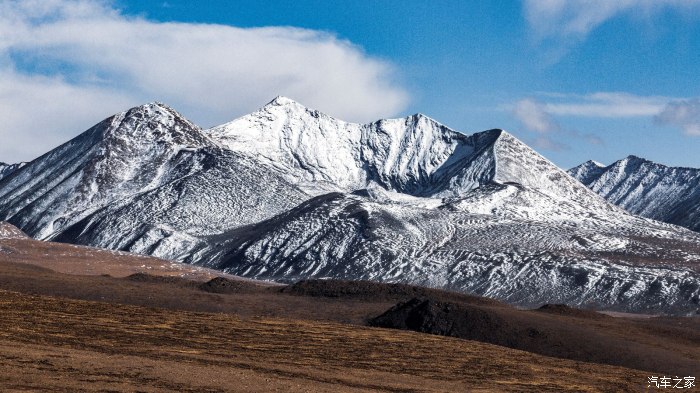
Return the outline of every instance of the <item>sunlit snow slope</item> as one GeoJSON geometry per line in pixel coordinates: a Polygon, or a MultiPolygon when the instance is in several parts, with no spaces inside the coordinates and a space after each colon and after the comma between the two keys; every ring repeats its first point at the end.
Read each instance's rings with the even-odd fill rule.
{"type": "Polygon", "coordinates": [[[458,133],[421,114],[362,125],[343,122],[280,96],[256,112],[209,130],[200,129],[163,104],[150,104],[115,115],[0,181],[0,216],[35,237],[143,253],[216,268],[247,277],[288,281],[302,278],[325,277],[418,283],[478,293],[525,305],[558,302],[619,310],[691,313],[698,310],[700,235],[682,228],[633,215],[609,203],[504,130],[491,130],[469,135],[458,133]]]}

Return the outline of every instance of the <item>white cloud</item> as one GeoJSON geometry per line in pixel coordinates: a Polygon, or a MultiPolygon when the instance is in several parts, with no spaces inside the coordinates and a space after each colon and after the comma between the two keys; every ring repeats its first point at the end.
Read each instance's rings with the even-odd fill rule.
{"type": "Polygon", "coordinates": [[[639,96],[626,93],[616,92],[600,92],[586,95],[560,95],[557,100],[545,104],[546,111],[552,115],[563,116],[593,117],[606,118],[621,118],[653,116],[659,113],[670,99],[669,97],[647,96],[639,96]]]}
{"type": "Polygon", "coordinates": [[[526,138],[528,143],[534,147],[546,150],[557,151],[568,150],[568,146],[555,140],[552,135],[562,130],[560,126],[547,111],[546,106],[542,103],[532,98],[525,98],[516,102],[512,109],[512,114],[521,124],[524,129],[534,132],[536,136],[532,138],[526,138]]]}
{"type": "Polygon", "coordinates": [[[513,110],[513,114],[521,123],[526,129],[540,133],[546,133],[558,130],[559,126],[552,118],[543,104],[531,98],[528,98],[517,101],[513,110]]]}
{"type": "Polygon", "coordinates": [[[694,136],[700,136],[700,98],[693,98],[693,99],[673,101],[668,103],[664,109],[654,118],[657,123],[676,126],[682,128],[687,135],[694,136]]]}
{"type": "Polygon", "coordinates": [[[106,3],[81,0],[28,0],[0,2],[0,116],[4,117],[0,129],[0,160],[11,161],[30,159],[114,112],[154,100],[166,102],[203,126],[218,124],[253,110],[278,95],[284,95],[335,116],[352,121],[368,121],[397,114],[407,104],[408,94],[396,80],[396,71],[390,63],[369,56],[360,48],[329,33],[288,27],[244,28],[210,24],[162,23],[123,15],[106,3]]]}
{"type": "Polygon", "coordinates": [[[520,123],[524,129],[540,134],[532,142],[534,146],[549,150],[564,150],[566,146],[554,140],[554,136],[574,138],[583,140],[594,145],[603,145],[604,141],[598,136],[562,126],[560,120],[566,117],[605,118],[614,118],[653,117],[661,113],[673,99],[668,97],[650,96],[639,96],[622,92],[597,92],[585,95],[556,93],[539,93],[536,98],[529,98],[521,99],[511,106],[511,111],[513,115],[520,123]]]}
{"type": "Polygon", "coordinates": [[[567,145],[559,142],[550,137],[551,136],[539,136],[535,138],[528,141],[533,147],[553,151],[561,151],[568,150],[571,148],[567,145]]]}
{"type": "Polygon", "coordinates": [[[597,145],[600,146],[605,145],[605,143],[602,138],[592,134],[584,134],[579,136],[589,143],[593,145],[597,145]]]}
{"type": "MultiPolygon", "coordinates": [[[[648,118],[658,124],[675,126],[682,129],[688,136],[700,136],[700,97],[692,98],[678,98],[658,96],[642,96],[621,92],[598,92],[584,95],[574,94],[539,92],[535,98],[521,99],[509,107],[512,113],[525,129],[540,134],[556,132],[560,135],[582,139],[593,145],[604,145],[603,139],[593,134],[581,132],[561,126],[561,121],[567,117],[620,119],[639,118],[648,118]]],[[[533,143],[547,149],[560,149],[551,141],[552,134],[545,137],[541,135],[533,143]]]]}
{"type": "Polygon", "coordinates": [[[104,88],[87,86],[75,86],[58,77],[30,76],[19,74],[10,70],[0,70],[0,146],[0,161],[13,162],[32,159],[61,144],[85,129],[101,120],[110,114],[123,110],[133,104],[133,98],[104,88]]]}
{"type": "Polygon", "coordinates": [[[537,41],[551,40],[556,41],[563,45],[567,45],[584,40],[591,31],[612,18],[622,15],[651,17],[664,10],[671,9],[685,14],[700,11],[700,2],[696,0],[523,0],[523,10],[527,21],[537,41]]]}
{"type": "MultiPolygon", "coordinates": [[[[559,122],[555,119],[551,110],[551,104],[544,103],[533,98],[527,98],[517,101],[512,107],[512,114],[520,123],[525,130],[536,133],[536,136],[527,140],[534,147],[554,151],[568,150],[569,146],[556,140],[555,137],[565,137],[581,139],[590,144],[597,145],[604,145],[604,141],[598,136],[588,133],[582,133],[575,130],[562,127],[559,122]]],[[[548,93],[547,96],[561,98],[568,97],[567,95],[548,93]]]]}

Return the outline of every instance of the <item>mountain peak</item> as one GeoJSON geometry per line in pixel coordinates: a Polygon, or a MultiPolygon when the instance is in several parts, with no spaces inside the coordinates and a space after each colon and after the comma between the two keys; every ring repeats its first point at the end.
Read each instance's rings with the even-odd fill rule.
{"type": "Polygon", "coordinates": [[[265,107],[272,106],[285,106],[294,105],[305,106],[290,98],[281,95],[276,97],[267,104],[266,103],[265,107]]]}
{"type": "MultiPolygon", "coordinates": [[[[595,171],[597,172],[602,169],[606,168],[606,165],[594,160],[589,160],[577,166],[570,169],[569,172],[574,172],[581,173],[584,171],[588,172],[589,171],[595,171]]],[[[573,176],[576,177],[578,176],[573,176]]]]}
{"type": "Polygon", "coordinates": [[[166,140],[167,139],[180,139],[184,140],[195,139],[201,142],[203,135],[197,135],[201,129],[178,112],[169,106],[160,102],[156,101],[131,108],[114,116],[108,120],[111,124],[105,131],[105,136],[110,135],[122,138],[129,136],[141,138],[141,136],[149,135],[149,139],[153,138],[166,140]]]}
{"type": "Polygon", "coordinates": [[[415,113],[415,114],[407,116],[403,118],[395,119],[383,119],[373,122],[376,123],[387,121],[403,121],[406,123],[413,123],[417,124],[422,121],[429,124],[443,128],[448,128],[438,121],[433,118],[422,113],[415,113]]]}
{"type": "Polygon", "coordinates": [[[633,155],[629,155],[607,167],[588,171],[580,169],[584,164],[569,171],[571,175],[610,202],[623,208],[633,214],[682,226],[700,232],[700,204],[698,204],[698,195],[700,195],[700,169],[667,166],[633,155]]]}
{"type": "Polygon", "coordinates": [[[156,101],[133,107],[121,113],[127,118],[131,117],[142,118],[150,118],[171,117],[175,117],[183,120],[186,118],[171,107],[161,102],[156,101]]]}
{"type": "Polygon", "coordinates": [[[568,174],[581,182],[586,185],[589,184],[599,177],[605,170],[608,167],[598,162],[593,160],[589,160],[577,166],[572,168],[567,171],[568,174]]]}
{"type": "Polygon", "coordinates": [[[695,167],[681,166],[673,166],[660,163],[641,157],[635,155],[631,155],[620,160],[616,163],[625,164],[634,164],[638,165],[645,164],[652,166],[661,170],[676,170],[696,172],[700,171],[700,168],[695,167]]]}
{"type": "Polygon", "coordinates": [[[634,155],[630,155],[625,158],[621,161],[636,163],[649,162],[652,162],[644,158],[634,155]]]}
{"type": "Polygon", "coordinates": [[[492,136],[496,138],[505,137],[509,137],[514,139],[518,139],[516,137],[506,131],[502,129],[491,129],[483,131],[482,132],[483,134],[492,136]]]}
{"type": "Polygon", "coordinates": [[[634,170],[636,168],[648,165],[654,165],[652,166],[660,165],[641,157],[634,155],[629,155],[623,159],[618,161],[613,164],[614,166],[625,170],[625,171],[634,170]]]}
{"type": "Polygon", "coordinates": [[[422,113],[419,112],[409,116],[410,118],[419,119],[427,119],[432,121],[436,121],[422,113]]]}
{"type": "Polygon", "coordinates": [[[155,101],[148,103],[138,106],[145,109],[161,109],[172,110],[172,108],[166,104],[163,103],[159,101],[155,101]]]}
{"type": "Polygon", "coordinates": [[[595,168],[604,168],[607,167],[603,164],[597,161],[593,160],[589,160],[582,164],[583,165],[595,168]]]}

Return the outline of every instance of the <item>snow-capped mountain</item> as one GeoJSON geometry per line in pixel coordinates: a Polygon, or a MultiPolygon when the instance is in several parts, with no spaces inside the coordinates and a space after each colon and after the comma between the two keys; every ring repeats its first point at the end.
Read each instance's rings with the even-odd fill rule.
{"type": "Polygon", "coordinates": [[[308,196],[273,173],[260,167],[256,161],[221,147],[200,129],[166,106],[156,103],[135,108],[108,118],[72,140],[33,161],[10,177],[0,181],[0,214],[35,238],[62,241],[130,251],[175,259],[190,255],[189,251],[201,236],[220,233],[222,229],[254,223],[296,206],[308,196]]]}
{"type": "Polygon", "coordinates": [[[0,180],[5,177],[9,176],[9,175],[25,165],[27,164],[24,162],[13,164],[6,164],[2,162],[0,162],[0,180]]]}
{"type": "Polygon", "coordinates": [[[559,199],[577,198],[582,203],[593,204],[606,211],[612,209],[564,174],[559,169],[511,135],[501,130],[492,130],[468,136],[454,131],[423,115],[419,114],[400,119],[381,120],[367,125],[347,123],[306,108],[300,104],[284,97],[278,97],[260,110],[226,124],[208,130],[206,134],[231,150],[252,156],[275,168],[289,181],[315,194],[330,190],[345,192],[366,188],[373,183],[384,189],[414,196],[438,198],[463,196],[485,184],[514,182],[533,188],[559,199]]]}
{"type": "Polygon", "coordinates": [[[473,292],[527,305],[554,301],[632,311],[695,312],[700,294],[700,235],[684,229],[635,216],[609,203],[505,131],[493,129],[467,136],[452,130],[423,115],[359,124],[343,122],[280,96],[256,112],[212,129],[203,131],[163,104],[150,104],[115,115],[0,181],[0,216],[35,237],[147,254],[225,270],[234,274],[261,279],[289,280],[317,277],[409,282],[473,292]]]}
{"type": "Polygon", "coordinates": [[[567,171],[567,173],[584,184],[589,184],[596,180],[605,170],[605,165],[593,160],[589,160],[567,171]]]}
{"type": "Polygon", "coordinates": [[[568,171],[571,175],[612,203],[641,216],[682,226],[700,232],[700,169],[665,166],[636,156],[629,156],[608,166],[589,161],[568,171]]]}
{"type": "Polygon", "coordinates": [[[309,109],[285,97],[279,97],[258,111],[208,131],[209,135],[231,150],[255,156],[267,164],[276,168],[290,181],[315,193],[328,190],[347,191],[365,188],[370,183],[375,183],[383,188],[412,195],[433,196],[471,190],[481,183],[480,176],[491,176],[487,171],[476,170],[468,173],[460,163],[466,160],[475,161],[480,155],[484,161],[489,160],[485,148],[497,137],[496,133],[484,134],[470,138],[453,131],[429,118],[419,114],[401,119],[382,120],[366,125],[347,123],[309,109]]]}

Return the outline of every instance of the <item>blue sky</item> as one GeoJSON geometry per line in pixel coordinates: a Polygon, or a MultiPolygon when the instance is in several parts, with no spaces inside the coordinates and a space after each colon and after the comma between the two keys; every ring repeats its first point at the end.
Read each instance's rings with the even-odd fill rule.
{"type": "Polygon", "coordinates": [[[27,32],[0,45],[0,101],[7,109],[0,114],[12,119],[0,128],[0,161],[28,160],[76,134],[110,114],[147,101],[162,100],[206,128],[256,109],[276,95],[285,95],[339,118],[361,122],[421,112],[457,130],[469,133],[491,128],[505,128],[564,169],[591,158],[607,164],[633,153],[669,165],[700,167],[700,37],[700,0],[540,1],[291,1],[126,1],[101,2],[48,0],[15,2],[0,5],[0,27],[27,32]]]}

